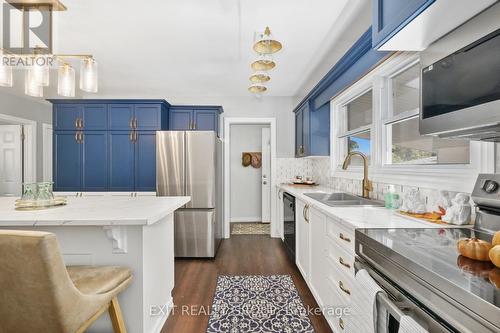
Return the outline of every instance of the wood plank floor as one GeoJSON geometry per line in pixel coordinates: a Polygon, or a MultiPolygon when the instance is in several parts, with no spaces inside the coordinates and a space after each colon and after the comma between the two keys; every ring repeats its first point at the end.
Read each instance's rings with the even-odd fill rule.
{"type": "MultiPolygon", "coordinates": [[[[216,285],[217,274],[240,275],[260,274],[264,275],[279,274],[287,274],[291,275],[305,306],[317,307],[316,302],[297,268],[288,259],[280,239],[273,239],[266,235],[234,235],[229,239],[223,241],[215,260],[203,259],[182,259],[176,260],[175,270],[175,285],[173,296],[176,307],[163,328],[161,333],[205,333],[209,316],[205,313],[207,308],[211,306],[216,285]]],[[[332,332],[325,319],[322,315],[309,315],[316,333],[332,332]]]]}

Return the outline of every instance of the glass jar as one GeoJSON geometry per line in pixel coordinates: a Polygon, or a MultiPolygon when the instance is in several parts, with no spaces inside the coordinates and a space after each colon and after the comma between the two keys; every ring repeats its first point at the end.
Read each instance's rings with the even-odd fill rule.
{"type": "Polygon", "coordinates": [[[35,183],[23,183],[23,192],[22,197],[21,199],[26,202],[35,202],[37,198],[37,184],[35,183]]]}

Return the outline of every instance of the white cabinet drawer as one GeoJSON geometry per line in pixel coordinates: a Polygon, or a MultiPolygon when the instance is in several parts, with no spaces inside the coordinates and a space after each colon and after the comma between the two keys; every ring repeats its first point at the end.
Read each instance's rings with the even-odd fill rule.
{"type": "Polygon", "coordinates": [[[348,276],[354,278],[355,276],[355,272],[354,265],[355,257],[353,253],[349,253],[339,246],[332,242],[327,242],[326,256],[326,260],[328,264],[334,267],[338,270],[342,271],[348,276]]]}
{"type": "Polygon", "coordinates": [[[326,225],[327,236],[334,242],[343,248],[346,252],[351,253],[355,253],[354,234],[354,230],[347,227],[340,222],[330,217],[327,220],[327,227],[326,225]]]}

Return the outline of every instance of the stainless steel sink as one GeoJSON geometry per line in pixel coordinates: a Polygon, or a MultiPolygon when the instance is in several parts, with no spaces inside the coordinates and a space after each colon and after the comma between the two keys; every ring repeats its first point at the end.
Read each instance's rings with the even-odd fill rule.
{"type": "Polygon", "coordinates": [[[313,193],[306,193],[303,194],[311,198],[329,206],[336,207],[345,207],[349,206],[366,207],[383,207],[384,203],[380,201],[375,200],[367,199],[357,196],[345,193],[333,193],[315,192],[313,193]]]}

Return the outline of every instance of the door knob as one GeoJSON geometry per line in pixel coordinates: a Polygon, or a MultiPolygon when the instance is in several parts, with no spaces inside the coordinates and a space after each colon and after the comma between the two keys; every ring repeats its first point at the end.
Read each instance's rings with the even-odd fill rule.
{"type": "Polygon", "coordinates": [[[263,184],[266,185],[268,183],[265,181],[263,181],[263,184]]]}

